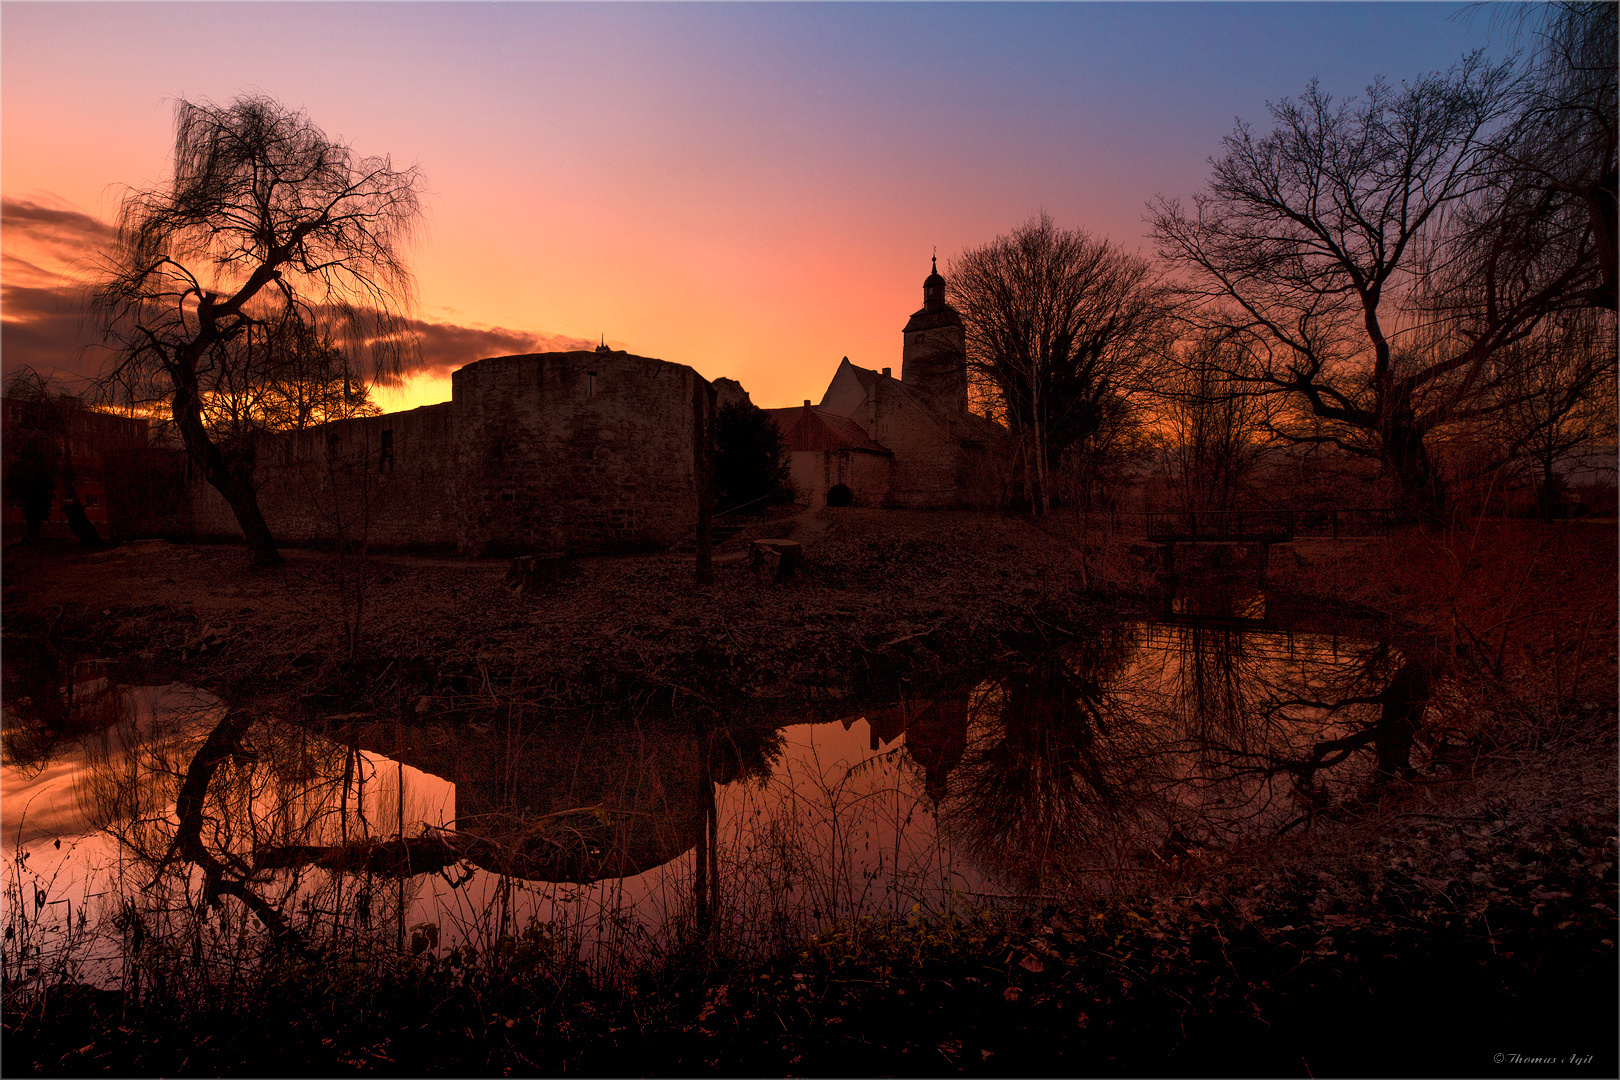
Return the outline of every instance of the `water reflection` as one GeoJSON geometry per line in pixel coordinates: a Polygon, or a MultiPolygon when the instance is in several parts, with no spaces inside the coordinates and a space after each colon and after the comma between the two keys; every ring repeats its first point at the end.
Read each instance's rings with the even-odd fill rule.
{"type": "Polygon", "coordinates": [[[505,709],[476,711],[460,726],[372,724],[342,734],[361,748],[395,759],[452,782],[456,796],[455,830],[484,842],[467,847],[472,859],[484,868],[538,881],[577,882],[631,876],[667,862],[695,846],[705,827],[712,793],[703,740],[693,723],[651,716],[616,718],[597,712],[547,718],[516,704],[505,709]]]}
{"type": "Polygon", "coordinates": [[[1099,883],[1191,847],[1294,826],[1410,770],[1440,675],[1430,646],[1352,625],[1344,633],[1315,611],[1284,625],[1290,606],[1242,588],[1171,600],[1159,618],[1104,628],[1057,649],[1003,663],[980,680],[805,723],[670,714],[645,705],[561,710],[508,693],[437,702],[391,722],[336,722],[320,732],[197,697],[139,709],[92,680],[51,682],[51,664],[7,649],[6,792],[8,850],[91,832],[111,843],[123,872],[142,890],[162,881],[179,908],[236,896],[274,932],[292,934],[296,910],[371,918],[390,907],[402,941],[407,923],[444,923],[456,911],[469,928],[496,905],[499,927],[516,925],[522,905],[554,922],[568,904],[592,903],[597,933],[634,933],[600,914],[639,905],[641,924],[674,918],[702,927],[720,918],[781,933],[964,893],[1040,893],[1099,883]],[[73,813],[21,814],[18,779],[71,761],[73,813]]]}
{"type": "Polygon", "coordinates": [[[950,834],[980,866],[1026,890],[1038,888],[1049,870],[1061,867],[1071,854],[1132,830],[1153,787],[1143,766],[1152,753],[1153,733],[1146,718],[1126,707],[1133,682],[1127,669],[1133,652],[1131,633],[1117,630],[1004,670],[974,689],[968,713],[967,750],[947,789],[942,817],[950,834]]]}

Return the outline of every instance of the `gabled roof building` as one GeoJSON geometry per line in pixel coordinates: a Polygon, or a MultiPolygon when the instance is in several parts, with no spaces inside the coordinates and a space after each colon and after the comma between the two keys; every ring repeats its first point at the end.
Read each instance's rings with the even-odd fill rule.
{"type": "Polygon", "coordinates": [[[856,366],[845,357],[835,372],[819,405],[767,410],[776,422],[792,459],[792,474],[802,500],[813,507],[825,505],[837,485],[842,485],[855,505],[906,508],[991,508],[998,504],[1002,486],[999,453],[1005,438],[1004,428],[968,410],[965,332],[961,316],[944,298],[945,282],[936,267],[924,281],[924,306],[912,315],[903,331],[902,378],[894,379],[891,368],[876,370],[856,366]]]}

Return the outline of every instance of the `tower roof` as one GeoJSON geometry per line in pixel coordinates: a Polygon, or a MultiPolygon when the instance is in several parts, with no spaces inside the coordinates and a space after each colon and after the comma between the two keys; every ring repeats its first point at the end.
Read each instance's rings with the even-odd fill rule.
{"type": "Polygon", "coordinates": [[[923,282],[924,306],[913,315],[905,328],[906,332],[951,325],[963,325],[960,315],[945,299],[945,279],[937,271],[937,255],[933,259],[930,273],[923,282]]]}

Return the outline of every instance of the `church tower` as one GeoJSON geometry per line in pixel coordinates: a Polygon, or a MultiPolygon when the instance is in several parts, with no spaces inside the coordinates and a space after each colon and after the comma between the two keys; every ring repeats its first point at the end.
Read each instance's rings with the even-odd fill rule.
{"type": "Polygon", "coordinates": [[[937,256],[931,272],[923,283],[925,305],[911,316],[903,331],[902,383],[907,389],[922,393],[946,416],[967,412],[967,383],[964,324],[960,315],[945,299],[945,280],[937,271],[937,256]]]}

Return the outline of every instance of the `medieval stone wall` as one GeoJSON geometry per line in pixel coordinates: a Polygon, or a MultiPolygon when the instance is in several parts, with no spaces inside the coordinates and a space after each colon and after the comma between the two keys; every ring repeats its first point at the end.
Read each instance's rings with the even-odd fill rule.
{"type": "MultiPolygon", "coordinates": [[[[258,449],[259,502],[271,531],[283,544],[328,543],[343,539],[379,547],[451,549],[474,555],[506,555],[539,551],[628,551],[670,546],[696,524],[697,496],[693,465],[694,396],[707,405],[707,383],[686,366],[620,353],[575,352],[491,358],[468,365],[452,374],[452,401],[405,412],[341,421],[305,431],[264,437],[258,449]]],[[[193,535],[239,537],[241,533],[225,500],[191,470],[188,489],[193,535]]]]}
{"type": "Polygon", "coordinates": [[[866,415],[857,417],[879,442],[896,449],[888,505],[906,508],[931,509],[959,508],[971,504],[961,469],[963,447],[949,425],[915,398],[883,381],[874,386],[875,393],[863,407],[866,415]]]}
{"type": "Polygon", "coordinates": [[[104,454],[103,463],[107,494],[108,528],[110,538],[121,541],[139,539],[183,538],[193,533],[187,460],[184,451],[160,447],[144,447],[104,454]]]}
{"type": "MultiPolygon", "coordinates": [[[[262,437],[257,450],[258,501],[267,523],[279,542],[291,544],[347,542],[394,548],[453,549],[458,543],[458,522],[448,495],[456,485],[445,453],[453,437],[453,407],[448,403],[403,412],[334,422],[311,429],[262,437]]],[[[193,470],[190,492],[195,534],[206,538],[240,537],[240,528],[226,501],[193,470]]]]}
{"type": "Polygon", "coordinates": [[[707,405],[707,385],[691,368],[623,353],[574,352],[511,357],[466,366],[451,376],[460,432],[457,467],[464,483],[462,548],[475,553],[504,554],[524,550],[638,550],[670,546],[697,524],[693,423],[695,394],[707,405]]]}

